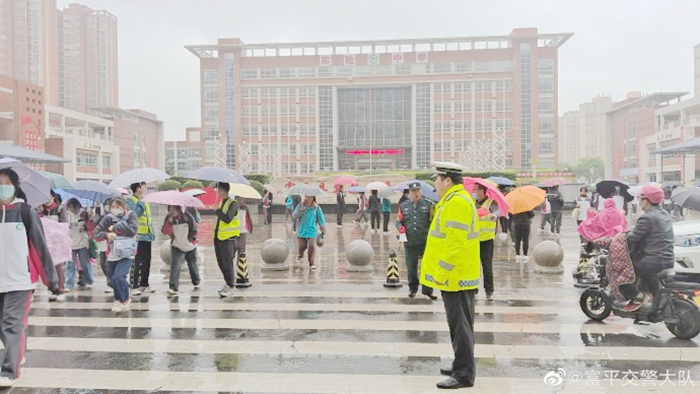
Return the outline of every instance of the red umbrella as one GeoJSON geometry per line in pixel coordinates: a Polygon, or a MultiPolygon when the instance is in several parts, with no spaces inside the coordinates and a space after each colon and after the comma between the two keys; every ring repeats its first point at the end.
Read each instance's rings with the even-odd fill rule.
{"type": "Polygon", "coordinates": [[[486,197],[495,201],[500,211],[501,215],[505,215],[509,212],[510,206],[506,200],[504,195],[498,190],[498,185],[491,181],[479,178],[463,177],[463,184],[465,188],[469,193],[473,193],[474,185],[477,183],[487,188],[486,197]]]}
{"type": "Polygon", "coordinates": [[[355,178],[351,176],[342,176],[340,177],[335,179],[333,183],[334,186],[347,185],[351,187],[353,186],[357,186],[360,184],[359,183],[356,178],[355,178]]]}
{"type": "Polygon", "coordinates": [[[548,187],[570,184],[571,182],[572,181],[562,178],[554,178],[543,181],[542,184],[548,187]]]}
{"type": "Polygon", "coordinates": [[[150,193],[146,195],[143,199],[144,202],[167,205],[171,205],[185,207],[205,208],[204,204],[198,199],[185,193],[180,192],[176,190],[171,190],[169,191],[165,191],[150,193]]]}

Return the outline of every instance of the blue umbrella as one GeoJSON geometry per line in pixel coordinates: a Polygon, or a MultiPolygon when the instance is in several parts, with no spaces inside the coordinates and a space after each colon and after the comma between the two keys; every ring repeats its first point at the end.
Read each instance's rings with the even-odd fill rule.
{"type": "Polygon", "coordinates": [[[91,200],[87,199],[78,197],[73,194],[69,193],[62,189],[53,189],[56,194],[59,195],[64,203],[68,201],[68,200],[72,198],[76,198],[81,204],[83,206],[91,206],[95,203],[91,200]]]}
{"type": "Polygon", "coordinates": [[[222,167],[205,166],[195,171],[190,172],[185,178],[189,178],[204,181],[223,183],[237,183],[249,185],[251,184],[245,177],[235,170],[222,167]]]}
{"type": "Polygon", "coordinates": [[[78,197],[102,203],[112,198],[121,196],[121,194],[118,190],[98,181],[84,180],[73,183],[73,189],[64,189],[65,191],[78,197]]]}
{"type": "Polygon", "coordinates": [[[397,191],[401,191],[409,188],[410,183],[418,182],[421,186],[422,194],[426,199],[438,202],[439,198],[435,190],[434,186],[422,181],[416,180],[410,180],[401,183],[393,187],[392,189],[397,191]]]}
{"type": "Polygon", "coordinates": [[[509,179],[504,177],[493,176],[488,178],[487,179],[495,183],[500,186],[514,186],[516,185],[513,181],[509,179]]]}
{"type": "Polygon", "coordinates": [[[365,193],[366,191],[367,190],[363,187],[359,186],[354,186],[356,187],[350,187],[347,191],[351,193],[365,193]]]}

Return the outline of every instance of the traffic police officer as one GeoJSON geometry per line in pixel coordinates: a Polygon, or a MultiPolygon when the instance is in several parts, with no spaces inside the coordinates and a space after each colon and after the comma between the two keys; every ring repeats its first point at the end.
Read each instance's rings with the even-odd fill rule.
{"type": "MultiPolygon", "coordinates": [[[[422,257],[425,250],[429,227],[431,218],[430,214],[432,205],[429,201],[422,197],[422,188],[420,183],[416,181],[409,184],[410,194],[410,198],[402,203],[399,208],[397,227],[403,226],[406,235],[405,250],[409,289],[409,297],[414,298],[417,292],[419,284],[418,271],[418,259],[422,257]]],[[[438,299],[433,294],[433,288],[424,285],[421,292],[432,300],[438,299]]]]}
{"type": "Polygon", "coordinates": [[[217,189],[217,197],[222,200],[218,208],[215,212],[217,218],[214,230],[214,249],[218,265],[224,277],[225,285],[219,292],[220,297],[229,297],[234,295],[235,285],[235,278],[234,259],[235,253],[238,247],[238,240],[240,233],[240,221],[238,205],[229,195],[230,185],[227,183],[219,183],[217,189]]]}
{"type": "Polygon", "coordinates": [[[450,377],[438,383],[437,387],[443,389],[451,389],[474,386],[475,378],[474,339],[473,329],[475,293],[478,288],[480,276],[480,259],[478,221],[474,202],[470,194],[464,190],[462,175],[462,167],[453,163],[436,163],[435,185],[439,198],[429,232],[420,279],[421,284],[441,290],[455,358],[451,368],[441,369],[441,373],[450,377]]]}
{"type": "Polygon", "coordinates": [[[494,249],[494,242],[496,235],[497,224],[500,214],[497,206],[492,199],[489,199],[486,194],[488,188],[477,182],[474,186],[474,193],[475,205],[477,209],[477,214],[479,218],[480,246],[480,256],[484,279],[484,285],[487,301],[493,301],[493,294],[494,290],[493,279],[493,269],[492,264],[494,249]]]}

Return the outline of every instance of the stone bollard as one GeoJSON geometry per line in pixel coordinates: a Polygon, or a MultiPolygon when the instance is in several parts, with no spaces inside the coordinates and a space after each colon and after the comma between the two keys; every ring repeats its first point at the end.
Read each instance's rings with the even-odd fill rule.
{"type": "Polygon", "coordinates": [[[346,257],[350,265],[346,268],[348,272],[363,272],[372,271],[373,269],[370,264],[374,256],[374,251],[370,243],[364,240],[355,240],[348,245],[346,249],[346,257]]]}
{"type": "Polygon", "coordinates": [[[286,242],[281,239],[276,239],[269,239],[264,242],[261,248],[261,257],[264,262],[261,268],[262,270],[279,271],[288,269],[288,264],[285,263],[289,255],[290,250],[286,242]]]}
{"type": "Polygon", "coordinates": [[[556,274],[564,271],[562,264],[561,264],[564,258],[564,252],[561,246],[556,242],[549,240],[545,240],[536,246],[533,251],[533,257],[537,266],[533,271],[537,273],[552,273],[556,274]]]}

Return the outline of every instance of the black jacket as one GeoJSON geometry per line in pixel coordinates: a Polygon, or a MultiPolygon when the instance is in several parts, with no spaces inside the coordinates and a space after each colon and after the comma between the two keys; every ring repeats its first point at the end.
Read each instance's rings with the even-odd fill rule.
{"type": "Polygon", "coordinates": [[[380,201],[377,195],[372,194],[369,198],[369,211],[372,212],[380,212],[380,201]]]}
{"type": "Polygon", "coordinates": [[[659,206],[653,206],[640,216],[634,229],[627,234],[627,239],[630,250],[630,255],[635,266],[642,266],[647,269],[652,268],[660,270],[674,267],[674,241],[673,222],[671,216],[659,206]]]}

